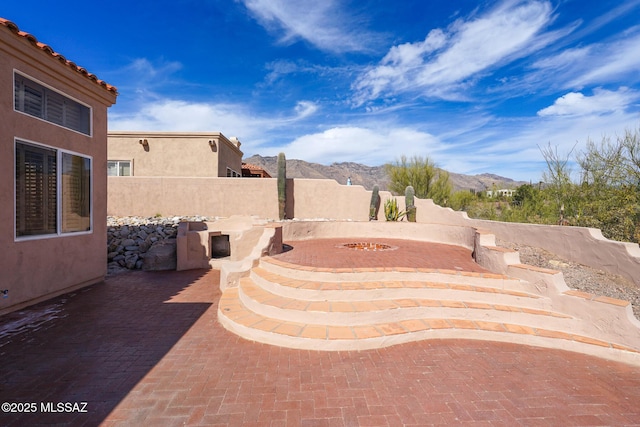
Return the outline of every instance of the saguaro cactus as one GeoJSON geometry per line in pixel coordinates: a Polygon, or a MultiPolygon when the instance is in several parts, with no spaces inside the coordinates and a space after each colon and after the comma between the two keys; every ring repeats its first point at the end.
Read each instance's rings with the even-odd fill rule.
{"type": "Polygon", "coordinates": [[[278,192],[279,214],[280,220],[285,219],[286,197],[286,161],[285,154],[282,152],[278,154],[277,163],[278,170],[277,181],[278,192]]]}
{"type": "Polygon", "coordinates": [[[379,204],[379,187],[376,185],[374,185],[371,196],[369,215],[369,220],[377,220],[377,211],[379,204]]]}
{"type": "Polygon", "coordinates": [[[416,217],[417,209],[414,204],[414,200],[415,194],[414,188],[411,186],[407,186],[405,189],[405,198],[406,214],[408,222],[416,222],[416,217]]]}

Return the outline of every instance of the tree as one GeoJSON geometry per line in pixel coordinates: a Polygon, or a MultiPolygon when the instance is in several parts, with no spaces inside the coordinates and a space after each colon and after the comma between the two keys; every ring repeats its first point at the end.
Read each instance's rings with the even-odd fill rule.
{"type": "Polygon", "coordinates": [[[629,183],[640,188],[640,128],[633,131],[626,131],[621,143],[624,155],[624,160],[626,168],[626,172],[631,182],[629,183]]]}
{"type": "Polygon", "coordinates": [[[410,185],[414,188],[416,197],[423,199],[432,199],[435,203],[446,206],[451,196],[452,187],[449,181],[449,175],[446,171],[439,169],[433,161],[429,157],[414,156],[409,160],[403,155],[399,160],[392,164],[386,164],[385,169],[390,179],[389,190],[397,195],[404,193],[406,187],[410,185]]]}
{"type": "Polygon", "coordinates": [[[586,144],[586,151],[582,152],[577,155],[577,161],[582,170],[582,184],[586,184],[600,190],[613,186],[618,186],[624,181],[627,167],[627,162],[624,161],[624,152],[622,142],[619,138],[613,143],[609,137],[603,137],[599,145],[589,139],[586,144]]]}
{"type": "Polygon", "coordinates": [[[571,169],[569,165],[570,156],[575,148],[575,145],[565,157],[558,154],[557,147],[553,148],[549,145],[544,148],[540,148],[542,154],[547,164],[547,171],[544,172],[542,177],[546,185],[545,192],[550,196],[551,200],[554,204],[553,208],[560,214],[560,209],[564,210],[567,215],[573,215],[578,209],[576,202],[577,195],[575,190],[575,186],[571,180],[571,169]]]}
{"type": "Polygon", "coordinates": [[[477,199],[475,194],[468,190],[460,190],[453,193],[451,197],[450,207],[458,211],[466,211],[477,199]]]}
{"type": "MultiPolygon", "coordinates": [[[[543,181],[536,187],[528,184],[519,187],[516,191],[512,203],[505,206],[480,200],[467,206],[467,211],[470,217],[496,220],[551,224],[557,224],[561,216],[564,224],[599,228],[605,237],[621,241],[640,242],[640,127],[618,137],[614,140],[605,136],[599,144],[588,139],[585,149],[575,154],[575,164],[580,167],[575,176],[580,178],[576,183],[571,180],[570,156],[575,147],[566,156],[558,154],[558,148],[549,146],[539,148],[547,164],[547,171],[543,173],[543,181]]],[[[462,204],[455,198],[453,204],[462,204]]]]}

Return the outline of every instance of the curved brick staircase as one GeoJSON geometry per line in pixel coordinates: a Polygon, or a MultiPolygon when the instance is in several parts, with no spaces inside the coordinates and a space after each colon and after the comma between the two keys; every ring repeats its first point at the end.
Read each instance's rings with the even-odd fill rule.
{"type": "Polygon", "coordinates": [[[613,359],[621,359],[639,363],[640,350],[615,342],[597,326],[577,316],[572,308],[560,311],[556,307],[571,307],[589,302],[587,296],[570,291],[556,297],[566,299],[561,303],[536,291],[536,283],[503,275],[422,268],[316,268],[287,263],[272,257],[263,257],[247,278],[242,278],[238,287],[225,289],[221,298],[218,315],[220,321],[226,328],[247,339],[269,344],[301,349],[328,350],[364,350],[430,338],[459,338],[504,341],[571,350],[613,359]]]}

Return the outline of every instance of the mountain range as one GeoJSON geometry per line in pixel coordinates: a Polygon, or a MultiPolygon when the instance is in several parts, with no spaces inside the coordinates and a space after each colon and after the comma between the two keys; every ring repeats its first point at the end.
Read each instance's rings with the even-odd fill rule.
{"type": "MultiPolygon", "coordinates": [[[[388,190],[389,178],[383,166],[368,166],[357,163],[349,162],[334,163],[330,165],[324,165],[296,159],[286,159],[286,174],[288,178],[325,179],[333,179],[342,184],[346,184],[349,176],[353,185],[362,185],[365,189],[371,190],[375,184],[382,190],[388,190]]],[[[493,187],[513,189],[526,183],[497,175],[486,173],[475,175],[467,175],[449,172],[449,180],[453,186],[454,190],[465,190],[484,191],[493,187]]],[[[277,157],[255,155],[242,160],[243,162],[255,165],[265,170],[273,177],[277,177],[277,157]]]]}

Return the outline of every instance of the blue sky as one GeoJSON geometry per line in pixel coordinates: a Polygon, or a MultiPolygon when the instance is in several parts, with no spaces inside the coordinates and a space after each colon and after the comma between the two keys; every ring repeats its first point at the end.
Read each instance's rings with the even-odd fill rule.
{"type": "Polygon", "coordinates": [[[516,179],[537,182],[546,168],[539,148],[551,144],[561,154],[583,147],[589,137],[596,141],[640,127],[640,0],[469,1],[465,0],[322,0],[206,0],[66,1],[63,9],[57,2],[36,0],[28,2],[3,2],[0,15],[119,89],[118,103],[109,110],[110,130],[215,131],[240,138],[245,156],[286,153],[287,157],[321,163],[356,162],[374,166],[394,161],[402,155],[428,156],[448,171],[470,174],[490,172],[516,179]]]}

